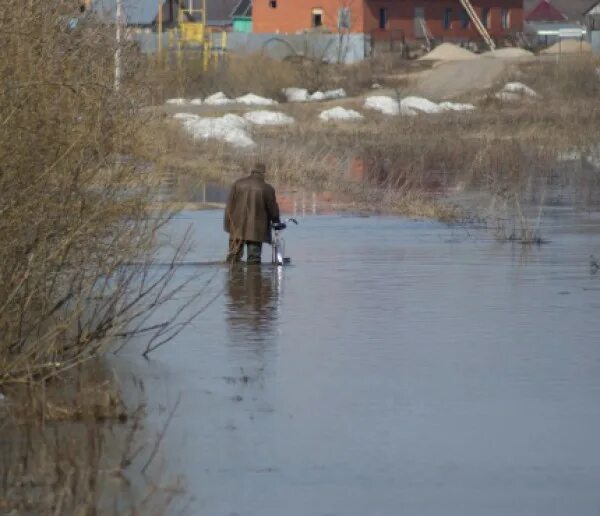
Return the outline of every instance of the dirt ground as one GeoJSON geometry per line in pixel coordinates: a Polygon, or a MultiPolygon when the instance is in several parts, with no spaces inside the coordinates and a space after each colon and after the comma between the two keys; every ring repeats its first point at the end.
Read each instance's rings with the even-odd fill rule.
{"type": "Polygon", "coordinates": [[[431,69],[420,74],[416,80],[415,87],[416,93],[432,100],[445,100],[463,96],[468,93],[475,91],[481,91],[490,88],[505,72],[511,65],[511,61],[500,59],[487,59],[483,58],[475,60],[452,61],[440,63],[431,69]]]}

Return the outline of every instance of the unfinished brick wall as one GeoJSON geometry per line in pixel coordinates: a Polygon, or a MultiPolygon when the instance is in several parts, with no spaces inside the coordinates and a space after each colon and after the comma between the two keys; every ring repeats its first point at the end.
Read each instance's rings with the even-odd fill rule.
{"type": "MultiPolygon", "coordinates": [[[[365,23],[365,32],[372,33],[374,37],[384,39],[392,32],[398,32],[402,31],[408,40],[416,39],[420,34],[415,19],[415,8],[423,8],[425,21],[427,28],[436,39],[450,40],[457,39],[479,39],[479,34],[470,20],[466,29],[461,22],[461,15],[463,8],[458,0],[417,0],[411,1],[373,0],[366,2],[365,23]],[[387,9],[387,24],[385,29],[380,29],[380,9],[387,9]],[[451,9],[451,19],[450,26],[446,29],[445,22],[446,9],[451,9]]],[[[500,37],[515,31],[522,31],[523,25],[523,0],[472,0],[472,4],[480,18],[483,19],[483,12],[485,8],[489,9],[489,17],[488,32],[494,37],[500,37]],[[507,28],[502,27],[502,9],[507,9],[510,24],[507,28]]]]}
{"type": "Polygon", "coordinates": [[[275,33],[292,34],[315,28],[314,24],[313,15],[322,12],[320,29],[337,33],[338,17],[339,9],[346,8],[350,9],[351,15],[351,32],[359,33],[364,32],[364,0],[253,0],[253,31],[260,33],[275,33]]]}
{"type": "MultiPolygon", "coordinates": [[[[460,15],[463,9],[458,0],[254,0],[253,7],[254,32],[292,34],[314,28],[314,14],[321,12],[322,30],[336,32],[337,28],[339,8],[350,8],[352,21],[351,32],[373,34],[376,38],[385,39],[393,32],[398,33],[402,32],[409,41],[421,36],[415,21],[415,8],[422,8],[427,28],[436,39],[450,40],[467,39],[478,39],[479,35],[473,24],[469,22],[467,27],[462,26],[460,15]],[[447,29],[444,25],[446,9],[452,9],[451,23],[447,29]],[[385,29],[380,28],[381,9],[385,9],[386,19],[385,29]]],[[[479,16],[483,18],[483,9],[489,9],[489,21],[488,30],[492,36],[497,38],[515,31],[521,31],[523,27],[523,0],[472,0],[473,5],[479,16]],[[508,9],[510,23],[509,27],[502,27],[501,9],[508,9]]]]}

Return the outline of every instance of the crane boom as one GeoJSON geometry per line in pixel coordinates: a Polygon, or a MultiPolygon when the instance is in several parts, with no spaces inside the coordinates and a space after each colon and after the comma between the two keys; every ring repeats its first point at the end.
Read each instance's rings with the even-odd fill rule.
{"type": "Polygon", "coordinates": [[[492,51],[495,50],[496,46],[493,40],[477,14],[470,1],[471,0],[460,0],[461,4],[467,13],[478,31],[486,43],[492,51]]]}

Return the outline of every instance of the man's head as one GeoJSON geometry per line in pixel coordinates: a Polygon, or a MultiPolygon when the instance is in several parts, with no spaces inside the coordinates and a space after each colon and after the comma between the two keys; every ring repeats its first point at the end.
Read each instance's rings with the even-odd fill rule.
{"type": "Polygon", "coordinates": [[[266,173],[266,167],[264,163],[257,162],[253,167],[251,172],[254,174],[259,175],[264,177],[266,173]]]}

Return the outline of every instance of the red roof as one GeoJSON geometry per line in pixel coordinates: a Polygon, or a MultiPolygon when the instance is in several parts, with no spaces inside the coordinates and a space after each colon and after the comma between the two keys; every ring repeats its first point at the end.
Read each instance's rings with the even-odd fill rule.
{"type": "Polygon", "coordinates": [[[529,13],[525,15],[525,21],[530,22],[561,22],[567,20],[567,17],[552,5],[549,0],[541,0],[529,13]]]}

